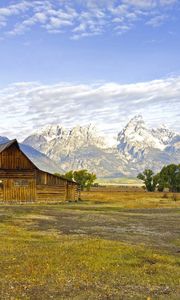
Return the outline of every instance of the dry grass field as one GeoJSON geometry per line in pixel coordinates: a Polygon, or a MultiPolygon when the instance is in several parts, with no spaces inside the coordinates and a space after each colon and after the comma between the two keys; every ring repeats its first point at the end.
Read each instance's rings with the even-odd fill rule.
{"type": "Polygon", "coordinates": [[[105,189],[102,191],[98,191],[92,192],[94,191],[86,192],[81,192],[81,196],[82,200],[89,200],[89,204],[90,206],[91,202],[97,204],[113,206],[121,208],[147,208],[176,207],[180,207],[180,193],[175,194],[171,193],[162,193],[156,192],[152,193],[146,192],[119,192],[118,193],[117,188],[114,188],[109,191],[109,189],[105,189]]]}
{"type": "Polygon", "coordinates": [[[85,192],[81,195],[82,199],[79,203],[28,205],[0,205],[0,299],[10,300],[21,299],[43,300],[50,299],[119,299],[170,299],[175,300],[180,299],[180,199],[179,195],[149,193],[85,192]]]}

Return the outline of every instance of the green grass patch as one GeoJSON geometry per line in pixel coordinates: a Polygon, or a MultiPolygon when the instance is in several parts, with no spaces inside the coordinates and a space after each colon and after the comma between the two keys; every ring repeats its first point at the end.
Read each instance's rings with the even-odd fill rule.
{"type": "Polygon", "coordinates": [[[147,249],[143,246],[131,246],[120,242],[103,240],[101,239],[79,238],[71,236],[62,236],[55,234],[46,234],[39,232],[30,232],[14,226],[5,225],[0,228],[1,241],[0,244],[0,259],[1,277],[0,281],[1,295],[6,299],[39,299],[45,299],[65,297],[82,297],[87,296],[91,299],[101,299],[109,297],[113,299],[113,297],[132,295],[138,299],[145,299],[149,296],[159,296],[164,294],[164,292],[171,294],[177,289],[180,284],[180,259],[166,254],[156,253],[150,249],[147,249]]]}
{"type": "MultiPolygon", "coordinates": [[[[119,200],[100,202],[91,200],[75,204],[53,205],[32,205],[0,206],[0,299],[12,300],[17,299],[46,299],[113,299],[156,299],[180,299],[180,263],[178,230],[179,226],[177,211],[177,206],[170,209],[166,206],[162,209],[156,206],[145,208],[128,208],[118,204],[119,200]]],[[[151,201],[160,202],[160,198],[151,201]]]]}

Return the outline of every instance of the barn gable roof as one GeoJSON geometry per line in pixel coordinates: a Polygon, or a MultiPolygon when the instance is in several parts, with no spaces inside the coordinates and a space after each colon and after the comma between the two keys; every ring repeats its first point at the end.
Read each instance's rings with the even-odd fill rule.
{"type": "MultiPolygon", "coordinates": [[[[39,163],[37,159],[34,159],[34,157],[26,153],[25,152],[23,148],[24,145],[19,145],[18,141],[15,139],[14,139],[2,144],[0,144],[0,153],[1,153],[8,148],[14,144],[17,146],[17,147],[24,155],[34,166],[34,167],[40,171],[48,173],[54,176],[57,176],[53,174],[56,173],[58,173],[59,172],[54,170],[54,166],[51,168],[47,167],[45,162],[41,163],[39,163]],[[48,170],[51,169],[52,169],[52,171],[48,170]]],[[[74,181],[68,180],[62,177],[60,178],[67,181],[75,183],[74,181]]],[[[36,150],[32,148],[35,152],[36,150]]],[[[53,165],[53,161],[52,164],[53,165]]],[[[42,155],[43,157],[43,154],[42,155]]]]}
{"type": "Polygon", "coordinates": [[[38,168],[33,162],[21,149],[19,145],[19,144],[16,139],[12,139],[14,140],[11,140],[5,143],[1,144],[0,145],[0,153],[1,153],[5,150],[12,146],[12,145],[16,145],[17,147],[23,154],[33,165],[37,170],[38,168]]]}
{"type": "Polygon", "coordinates": [[[8,148],[12,145],[16,143],[18,148],[19,148],[20,150],[19,145],[16,139],[15,139],[13,140],[12,140],[2,144],[0,144],[0,153],[4,151],[4,150],[8,148]]]}

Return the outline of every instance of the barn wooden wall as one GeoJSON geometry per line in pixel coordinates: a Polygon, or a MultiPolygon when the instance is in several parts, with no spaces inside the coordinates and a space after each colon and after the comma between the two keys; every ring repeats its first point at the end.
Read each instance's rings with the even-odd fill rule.
{"type": "Polygon", "coordinates": [[[0,179],[2,183],[0,181],[0,202],[4,201],[5,202],[9,201],[20,202],[32,202],[36,200],[36,175],[34,171],[32,170],[0,170],[0,179]]]}
{"type": "Polygon", "coordinates": [[[3,202],[3,190],[1,186],[0,189],[0,202],[3,202]]]}
{"type": "Polygon", "coordinates": [[[3,173],[3,177],[0,171],[0,178],[3,182],[3,185],[0,184],[0,202],[9,202],[7,201],[14,202],[55,202],[70,201],[74,201],[78,200],[78,193],[77,186],[73,183],[69,183],[64,180],[61,184],[57,185],[43,184],[36,185],[36,179],[31,177],[26,171],[25,174],[27,176],[22,176],[22,173],[17,174],[11,173],[5,179],[3,173]],[[15,183],[22,179],[26,178],[27,185],[23,186],[17,186],[15,183]]]}
{"type": "Polygon", "coordinates": [[[16,169],[14,170],[23,169],[35,169],[35,167],[33,165],[26,157],[17,147],[16,145],[11,145],[11,146],[1,153],[0,154],[0,169],[10,170],[11,169],[16,169]]]}
{"type": "Polygon", "coordinates": [[[35,202],[36,198],[36,184],[34,179],[30,179],[26,181],[25,185],[19,185],[19,182],[18,180],[10,179],[6,180],[5,179],[3,185],[4,185],[3,189],[4,193],[3,195],[3,199],[6,203],[8,201],[17,202],[35,202]],[[16,185],[16,181],[18,184],[18,185],[16,185]]]}
{"type": "Polygon", "coordinates": [[[64,179],[54,175],[38,170],[24,154],[18,148],[17,144],[13,144],[8,148],[3,151],[0,155],[0,180],[2,180],[2,185],[0,181],[0,202],[9,202],[7,201],[16,202],[56,202],[70,200],[72,201],[77,200],[78,196],[77,189],[77,185],[64,179]]]}
{"type": "Polygon", "coordinates": [[[40,202],[49,201],[53,201],[53,202],[70,200],[73,201],[78,200],[77,185],[74,183],[68,182],[68,181],[57,176],[52,175],[38,170],[37,173],[37,201],[40,202]]]}
{"type": "Polygon", "coordinates": [[[37,185],[64,185],[66,184],[66,180],[54,175],[38,170],[37,171],[37,177],[36,175],[37,179],[37,185]]]}
{"type": "Polygon", "coordinates": [[[40,202],[47,202],[51,201],[54,202],[65,201],[66,199],[66,181],[65,181],[58,177],[45,172],[39,171],[38,169],[37,174],[37,201],[40,202]]]}
{"type": "Polygon", "coordinates": [[[41,185],[37,185],[37,201],[40,202],[57,202],[62,201],[62,202],[66,201],[66,186],[55,186],[41,185]]]}

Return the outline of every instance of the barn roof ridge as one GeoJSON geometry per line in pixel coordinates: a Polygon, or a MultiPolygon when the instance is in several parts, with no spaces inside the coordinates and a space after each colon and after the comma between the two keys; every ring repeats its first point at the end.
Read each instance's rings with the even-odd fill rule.
{"type": "Polygon", "coordinates": [[[9,140],[6,142],[0,144],[0,153],[4,151],[4,150],[8,148],[15,143],[17,143],[18,147],[19,147],[18,141],[15,139],[11,140],[9,140]]]}

